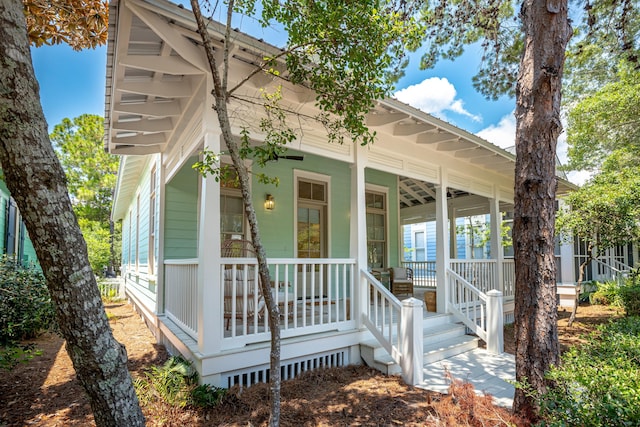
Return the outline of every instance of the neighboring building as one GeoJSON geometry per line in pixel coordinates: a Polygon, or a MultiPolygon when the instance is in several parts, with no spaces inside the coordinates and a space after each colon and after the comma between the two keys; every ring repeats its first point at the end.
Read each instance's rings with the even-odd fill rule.
{"type": "MultiPolygon", "coordinates": [[[[457,235],[447,225],[469,216],[482,215],[498,236],[503,213],[512,211],[515,156],[469,133],[393,99],[381,100],[367,117],[367,125],[378,133],[376,143],[370,146],[328,144],[322,126],[305,121],[304,136],[292,144],[287,154],[302,157],[273,161],[261,172],[281,179],[278,188],[251,179],[252,196],[268,257],[273,293],[281,308],[283,378],[320,366],[370,362],[366,346],[374,337],[396,362],[402,361],[405,378],[421,370],[407,365],[415,353],[401,338],[414,333],[396,325],[403,319],[424,314],[415,299],[401,302],[382,285],[389,285],[391,267],[413,266],[413,295],[420,297],[427,287],[436,291],[438,313],[429,315],[448,324],[461,322],[487,341],[489,350],[500,351],[497,339],[503,329],[487,326],[498,299],[507,317],[513,310],[513,261],[504,257],[499,238],[490,241],[488,254],[499,254],[492,259],[463,260],[464,239],[456,255],[457,235]],[[407,224],[426,224],[424,229],[403,228],[407,224]],[[406,248],[411,248],[412,258],[406,262],[406,248]]],[[[110,153],[122,155],[112,216],[123,221],[122,271],[127,294],[161,342],[194,361],[203,381],[223,386],[268,380],[269,334],[253,256],[241,241],[250,239],[241,197],[233,182],[200,177],[192,167],[204,148],[220,153],[225,150],[210,94],[213,84],[191,12],[163,0],[122,0],[111,2],[106,94],[106,146],[110,153]]],[[[272,46],[235,31],[229,76],[234,82],[242,81],[266,55],[281,52],[272,46]]],[[[283,97],[292,110],[314,113],[313,93],[283,81],[283,97]]],[[[254,131],[263,112],[231,100],[234,133],[247,125],[254,131]]],[[[271,81],[258,74],[235,92],[236,96],[254,96],[271,81]]],[[[563,194],[576,187],[560,178],[558,193],[563,194]]],[[[220,40],[221,25],[210,24],[213,40],[220,40]]],[[[430,321],[424,320],[424,329],[434,328],[430,321]]]]}
{"type": "Polygon", "coordinates": [[[17,261],[26,266],[38,263],[34,248],[26,230],[19,211],[15,202],[11,196],[4,180],[0,180],[0,236],[1,254],[17,261]]]}

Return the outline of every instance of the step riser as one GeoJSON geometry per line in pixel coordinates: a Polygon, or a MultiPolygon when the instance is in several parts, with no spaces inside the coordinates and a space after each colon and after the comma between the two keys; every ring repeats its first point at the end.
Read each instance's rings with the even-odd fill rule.
{"type": "MultiPolygon", "coordinates": [[[[437,332],[427,331],[423,338],[424,346],[433,344],[457,337],[465,335],[466,329],[463,325],[451,324],[451,328],[437,332]]],[[[372,359],[377,359],[388,354],[384,347],[379,346],[373,347],[371,345],[361,344],[361,352],[373,352],[372,359]]]]}
{"type": "Polygon", "coordinates": [[[435,363],[440,361],[466,352],[474,349],[478,348],[478,340],[476,339],[460,345],[442,350],[425,353],[423,357],[423,363],[424,365],[435,363]]]}
{"type": "Polygon", "coordinates": [[[431,334],[431,333],[424,335],[423,340],[424,344],[431,344],[447,340],[453,338],[465,335],[466,330],[464,326],[459,326],[442,332],[431,334]]]}

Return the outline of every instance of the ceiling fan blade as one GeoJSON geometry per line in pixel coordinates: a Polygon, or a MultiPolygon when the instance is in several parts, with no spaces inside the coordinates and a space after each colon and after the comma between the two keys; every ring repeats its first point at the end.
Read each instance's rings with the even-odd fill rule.
{"type": "Polygon", "coordinates": [[[279,158],[293,160],[299,161],[303,161],[304,160],[304,156],[302,155],[281,155],[283,156],[278,156],[279,158]]]}

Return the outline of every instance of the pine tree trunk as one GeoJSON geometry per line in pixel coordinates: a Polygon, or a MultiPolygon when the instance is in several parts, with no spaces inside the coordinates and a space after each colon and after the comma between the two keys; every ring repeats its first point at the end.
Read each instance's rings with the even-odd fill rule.
{"type": "Polygon", "coordinates": [[[20,210],[46,278],[51,297],[55,304],[58,323],[66,342],[66,347],[80,382],[89,396],[96,423],[100,426],[144,426],[144,421],[127,367],[127,355],[124,347],[113,338],[96,283],[88,261],[87,250],[69,199],[64,173],[48,138],[46,123],[39,100],[38,86],[33,71],[22,0],[1,0],[0,5],[0,160],[6,179],[6,183],[20,210]]]}
{"type": "MultiPolygon", "coordinates": [[[[516,286],[515,295],[516,381],[526,382],[537,392],[545,392],[547,385],[544,375],[552,365],[557,364],[559,359],[554,244],[556,179],[555,168],[557,138],[562,128],[560,120],[561,81],[566,46],[572,32],[567,17],[567,0],[526,0],[522,7],[522,19],[525,43],[516,90],[516,117],[517,121],[514,222],[513,238],[515,253],[516,286]]],[[[535,398],[519,387],[515,393],[514,412],[534,421],[538,416],[539,407],[535,398]]]]}

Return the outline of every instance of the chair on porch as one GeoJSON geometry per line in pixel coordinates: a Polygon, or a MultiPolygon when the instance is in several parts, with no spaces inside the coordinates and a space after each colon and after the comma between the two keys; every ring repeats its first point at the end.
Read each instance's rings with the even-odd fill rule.
{"type": "Polygon", "coordinates": [[[389,269],[390,275],[391,288],[391,292],[395,295],[407,294],[413,297],[413,271],[411,268],[401,267],[394,267],[389,269]]]}
{"type": "MultiPolygon", "coordinates": [[[[236,320],[244,321],[246,314],[247,324],[257,314],[259,319],[263,317],[265,305],[263,298],[258,287],[258,298],[256,299],[255,273],[256,267],[252,266],[246,267],[242,265],[236,269],[234,278],[232,265],[229,264],[224,266],[224,318],[226,322],[225,327],[228,331],[231,319],[234,315],[233,305],[234,297],[233,289],[235,283],[235,316],[236,320]],[[246,276],[246,293],[245,290],[245,274],[246,276]]],[[[252,242],[248,240],[231,239],[223,241],[221,253],[222,257],[233,258],[253,258],[256,254],[252,242]]]]}

